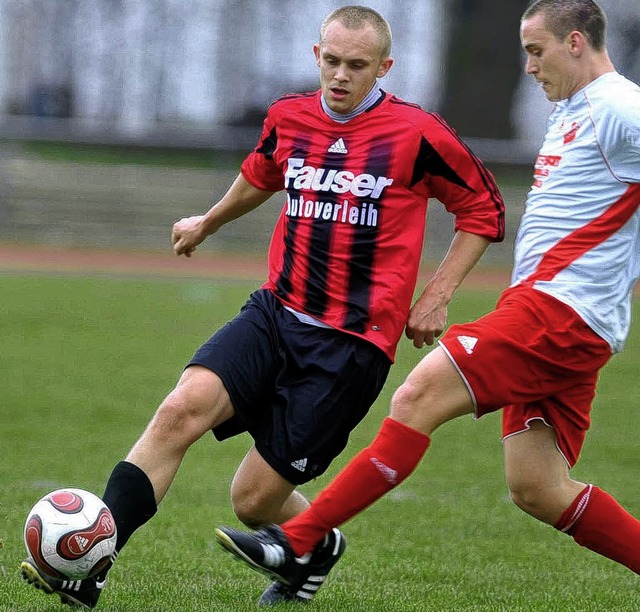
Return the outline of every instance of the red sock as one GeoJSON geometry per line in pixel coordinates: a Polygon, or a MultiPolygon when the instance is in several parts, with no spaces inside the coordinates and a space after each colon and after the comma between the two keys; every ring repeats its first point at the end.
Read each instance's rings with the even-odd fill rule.
{"type": "Polygon", "coordinates": [[[625,510],[620,505],[612,496],[596,486],[588,485],[576,498],[571,505],[562,515],[555,527],[560,530],[571,535],[578,544],[619,563],[640,574],[640,522],[625,510]]]}
{"type": "Polygon", "coordinates": [[[397,421],[387,417],[370,446],[362,450],[318,496],[307,510],[281,525],[284,532],[295,554],[300,556],[312,550],[327,532],[345,522],[373,503],[408,477],[418,464],[429,446],[430,437],[397,421]]]}

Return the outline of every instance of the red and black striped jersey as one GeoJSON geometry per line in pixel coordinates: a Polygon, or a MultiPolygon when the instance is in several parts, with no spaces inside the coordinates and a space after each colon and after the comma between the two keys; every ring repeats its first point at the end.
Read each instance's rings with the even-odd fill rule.
{"type": "Polygon", "coordinates": [[[455,217],[455,229],[477,234],[497,242],[504,238],[504,205],[493,176],[441,117],[386,93],[376,105],[346,123],[335,122],[322,110],[319,92],[285,96],[270,105],[257,148],[244,160],[241,170],[246,180],[261,190],[286,192],[286,200],[274,230],[269,251],[269,275],[264,286],[273,292],[283,303],[342,331],[362,337],[380,347],[393,361],[397,345],[405,327],[418,273],[425,230],[428,198],[437,198],[455,217]]]}

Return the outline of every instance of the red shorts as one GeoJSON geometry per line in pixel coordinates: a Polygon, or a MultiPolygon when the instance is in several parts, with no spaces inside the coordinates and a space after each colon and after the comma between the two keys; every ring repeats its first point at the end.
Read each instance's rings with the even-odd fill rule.
{"type": "Polygon", "coordinates": [[[526,430],[530,420],[541,419],[555,430],[559,449],[571,467],[577,462],[590,422],[590,413],[599,371],[611,357],[611,349],[608,343],[594,332],[570,307],[551,296],[528,286],[518,285],[503,292],[494,311],[473,322],[452,325],[443,336],[440,342],[465,381],[475,403],[477,417],[503,408],[503,438],[526,430]]]}

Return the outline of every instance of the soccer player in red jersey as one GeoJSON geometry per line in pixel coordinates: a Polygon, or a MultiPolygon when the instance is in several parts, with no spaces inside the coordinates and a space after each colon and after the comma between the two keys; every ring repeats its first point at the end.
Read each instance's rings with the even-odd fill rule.
{"type": "MultiPolygon", "coordinates": [[[[285,191],[284,204],[270,244],[268,278],[262,287],[251,295],[239,314],[200,347],[126,459],[115,466],[103,496],[118,526],[118,552],[136,529],[152,517],[168,489],[188,448],[211,429],[219,440],[248,430],[255,442],[238,469],[231,486],[232,507],[240,520],[250,528],[285,521],[309,506],[296,487],[322,474],[345,446],[351,431],[367,413],[383,386],[404,330],[418,348],[442,332],[447,321],[447,306],[458,286],[491,242],[504,239],[504,205],[492,175],[441,118],[382,90],[377,82],[391,69],[391,34],[387,21],[370,8],[351,6],[339,8],[325,19],[314,51],[322,88],[314,93],[285,96],[270,105],[257,146],[242,163],[241,172],[224,197],[205,214],[182,219],[173,226],[172,241],[175,254],[192,257],[198,244],[229,222],[259,206],[277,192],[285,191]],[[412,304],[424,236],[428,200],[437,198],[455,217],[455,233],[448,252],[412,308],[412,304]]],[[[302,576],[290,585],[275,581],[260,598],[262,604],[311,599],[346,547],[343,535],[335,529],[311,553],[302,576]]],[[[25,577],[70,600],[94,607],[105,576],[87,580],[75,591],[44,579],[27,560],[23,566],[25,577]]]]}
{"type": "Polygon", "coordinates": [[[300,558],[331,530],[345,522],[403,481],[420,462],[437,427],[463,414],[479,416],[502,409],[506,480],[514,503],[528,514],[572,536],[577,543],[640,574],[640,522],[600,487],[572,479],[570,469],[576,464],[590,423],[590,412],[599,371],[614,353],[622,350],[630,325],[632,292],[640,274],[640,87],[616,72],[605,47],[605,14],[593,0],[537,0],[525,11],[521,23],[521,41],[527,57],[526,69],[555,104],[535,169],[534,178],[516,240],[512,286],[504,291],[495,310],[474,322],[451,326],[434,349],[417,365],[393,396],[390,415],[369,447],[360,452],[304,512],[279,526],[270,526],[253,534],[225,528],[215,530],[222,544],[252,565],[287,583],[300,574],[300,558]],[[263,555],[268,545],[272,556],[263,555]]]}

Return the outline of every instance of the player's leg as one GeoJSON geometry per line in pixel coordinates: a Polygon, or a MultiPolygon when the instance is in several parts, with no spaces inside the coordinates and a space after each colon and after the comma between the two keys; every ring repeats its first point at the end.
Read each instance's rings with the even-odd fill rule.
{"type": "MultiPolygon", "coordinates": [[[[382,389],[391,365],[389,359],[380,349],[365,341],[332,329],[319,328],[300,321],[291,313],[283,309],[276,318],[281,339],[282,367],[278,371],[273,391],[263,406],[254,411],[248,429],[255,441],[255,448],[249,451],[237,473],[232,486],[232,499],[237,516],[246,524],[256,527],[267,522],[278,523],[301,512],[309,503],[292,487],[308,482],[322,474],[346,445],[351,432],[366,414],[382,389]]],[[[276,582],[267,589],[260,600],[260,604],[273,604],[280,601],[311,600],[345,549],[345,539],[338,530],[332,530],[312,551],[310,558],[295,578],[284,583],[276,582]]]]}
{"type": "Polygon", "coordinates": [[[505,291],[496,309],[474,322],[451,326],[441,339],[441,346],[433,350],[417,365],[393,396],[390,417],[385,420],[376,438],[368,448],[363,450],[313,502],[308,510],[281,526],[295,554],[304,554],[323,533],[349,519],[397,485],[412,472],[428,448],[431,434],[442,424],[454,418],[475,411],[479,417],[521,397],[535,397],[539,392],[539,371],[531,366],[532,360],[544,375],[547,359],[537,360],[537,354],[545,352],[547,339],[555,335],[548,333],[549,320],[557,319],[560,329],[566,327],[565,313],[558,302],[529,288],[519,288],[505,291]]]}
{"type": "Polygon", "coordinates": [[[125,460],[116,465],[108,481],[103,498],[113,513],[118,529],[118,552],[124,546],[133,532],[152,517],[172,482],[187,450],[193,443],[217,425],[233,416],[233,406],[220,378],[209,369],[197,365],[186,368],[175,387],[163,401],[141,436],[127,455],[125,460]]]}
{"type": "MultiPolygon", "coordinates": [[[[281,526],[277,543],[294,555],[303,556],[329,531],[357,514],[404,480],[418,464],[429,446],[431,433],[443,423],[458,416],[473,412],[478,404],[476,386],[483,392],[483,414],[503,405],[501,393],[509,392],[510,368],[503,363],[511,364],[513,358],[510,352],[513,342],[509,334],[495,332],[505,327],[516,334],[528,329],[518,304],[509,304],[473,323],[451,326],[441,340],[441,345],[424,357],[393,396],[390,415],[383,423],[373,443],[357,455],[326,489],[321,492],[308,509],[281,526]],[[495,372],[489,365],[495,362],[495,372]]],[[[223,528],[216,532],[224,545],[226,540],[235,538],[239,547],[246,545],[260,553],[260,547],[253,547],[251,537],[223,528]]],[[[286,568],[273,573],[285,578],[286,568]]],[[[254,568],[260,565],[259,561],[253,563],[254,568]]],[[[525,345],[518,340],[517,346],[525,345]]]]}
{"type": "Polygon", "coordinates": [[[561,531],[572,536],[576,543],[625,566],[640,575],[640,521],[621,506],[615,498],[605,491],[594,485],[588,485],[573,501],[554,526],[561,531]]]}
{"type": "MultiPolygon", "coordinates": [[[[126,460],[117,464],[111,473],[103,498],[113,513],[118,532],[116,554],[120,551],[134,531],[145,523],[155,514],[157,505],[164,496],[188,447],[206,432],[233,414],[231,403],[220,379],[211,371],[198,365],[185,369],[176,387],[162,403],[146,429],[127,456],[126,460]]],[[[62,602],[73,607],[95,608],[105,584],[105,579],[110,565],[97,576],[77,581],[63,581],[42,575],[28,558],[21,564],[23,578],[46,593],[58,595],[62,602]]]]}
{"type": "Polygon", "coordinates": [[[284,478],[269,465],[253,446],[248,452],[237,470],[231,485],[231,500],[234,511],[239,520],[252,529],[257,529],[262,526],[271,523],[282,523],[303,511],[309,504],[306,498],[296,490],[296,486],[284,478]]]}
{"type": "Polygon", "coordinates": [[[505,475],[512,501],[523,511],[544,522],[554,525],[571,503],[584,489],[586,485],[571,478],[567,461],[558,449],[555,430],[538,419],[529,422],[528,428],[520,433],[507,437],[504,441],[505,475]]]}
{"type": "Polygon", "coordinates": [[[220,440],[246,430],[236,416],[270,392],[275,371],[276,351],[268,330],[270,326],[268,310],[263,304],[264,294],[255,292],[237,316],[214,333],[196,352],[183,372],[176,386],[163,401],[145,430],[123,461],[116,465],[108,481],[103,498],[112,511],[118,530],[118,552],[125,545],[132,533],[152,517],[171,484],[188,448],[204,434],[212,430],[220,440]]]}
{"type": "Polygon", "coordinates": [[[386,418],[373,442],[354,457],[344,469],[318,496],[306,511],[281,526],[294,552],[298,555],[306,554],[327,533],[359,513],[406,479],[417,466],[429,446],[431,433],[442,424],[456,417],[473,412],[474,406],[471,396],[458,371],[442,348],[438,347],[421,360],[394,394],[391,404],[390,416],[386,418]]]}
{"type": "Polygon", "coordinates": [[[640,573],[640,522],[630,514],[610,495],[598,487],[571,479],[567,462],[558,449],[555,431],[540,421],[532,421],[528,430],[509,437],[505,441],[505,466],[507,482],[513,499],[517,506],[529,514],[572,536],[577,543],[599,554],[624,565],[636,573],[640,573]]]}
{"type": "MultiPolygon", "coordinates": [[[[470,395],[458,372],[444,351],[440,348],[430,353],[409,376],[392,400],[391,417],[386,418],[377,436],[369,447],[360,452],[334,480],[322,491],[309,508],[281,526],[269,526],[253,534],[226,528],[216,529],[216,534],[223,546],[252,567],[276,579],[275,585],[297,585],[301,583],[301,568],[311,559],[323,548],[328,553],[336,549],[335,557],[327,556],[327,563],[333,565],[344,549],[343,537],[336,527],[364,509],[404,480],[418,464],[428,446],[430,433],[447,420],[472,411],[473,403],[470,395]],[[429,411],[431,405],[435,406],[431,417],[417,416],[416,412],[429,411]],[[396,416],[412,425],[403,424],[396,416]],[[424,432],[412,427],[421,427],[424,432]]],[[[298,593],[309,597],[315,585],[308,579],[298,593]]]]}
{"type": "MultiPolygon", "coordinates": [[[[234,511],[239,520],[252,529],[257,529],[272,523],[279,524],[298,514],[308,507],[309,503],[305,497],[295,489],[296,486],[283,477],[268,464],[253,446],[244,458],[235,475],[231,487],[231,500],[234,511]]],[[[307,601],[311,599],[326,576],[342,554],[343,547],[339,554],[331,556],[332,551],[320,550],[310,564],[314,566],[313,571],[307,573],[314,576],[314,581],[310,581],[307,575],[302,576],[294,584],[288,585],[276,580],[271,583],[261,596],[258,605],[274,605],[289,601],[307,601]]]]}
{"type": "MultiPolygon", "coordinates": [[[[232,503],[237,517],[247,526],[257,529],[271,523],[278,524],[298,514],[308,507],[309,503],[305,497],[296,490],[294,485],[285,479],[268,464],[254,446],[246,455],[233,480],[231,490],[232,503]]],[[[308,602],[313,598],[331,570],[343,554],[346,544],[345,537],[336,529],[317,546],[303,572],[291,583],[285,584],[277,580],[273,581],[261,595],[258,605],[275,605],[283,602],[294,601],[308,602]]]]}
{"type": "Polygon", "coordinates": [[[393,397],[390,417],[386,418],[374,442],[359,454],[318,497],[306,511],[282,525],[283,546],[289,545],[295,555],[303,555],[331,528],[344,522],[378,499],[410,474],[427,450],[431,433],[441,424],[458,416],[475,411],[480,416],[513,402],[533,400],[548,392],[539,385],[541,380],[565,385],[563,376],[548,376],[547,345],[560,337],[560,344],[566,346],[563,330],[567,327],[566,315],[574,312],[552,298],[526,287],[505,291],[496,310],[473,322],[451,326],[441,339],[441,346],[429,353],[411,373],[393,397]]]}
{"type": "Polygon", "coordinates": [[[163,499],[175,476],[182,460],[189,447],[202,436],[217,425],[233,416],[234,410],[227,392],[219,376],[205,367],[194,365],[185,369],[176,386],[163,401],[142,435],[127,455],[126,460],[143,470],[153,485],[156,504],[163,499]]]}

